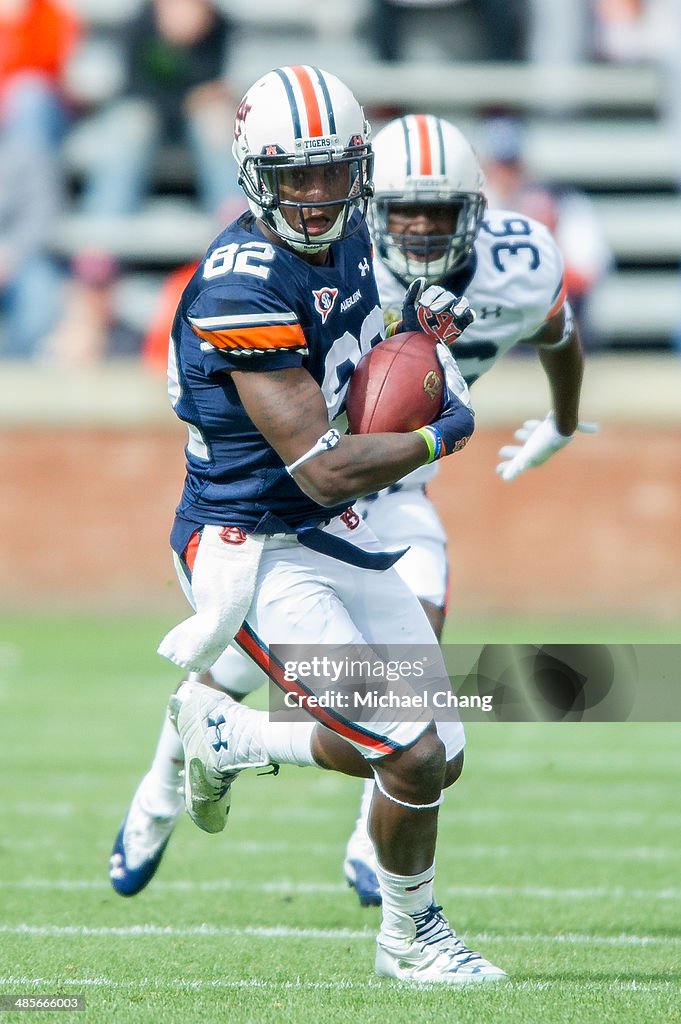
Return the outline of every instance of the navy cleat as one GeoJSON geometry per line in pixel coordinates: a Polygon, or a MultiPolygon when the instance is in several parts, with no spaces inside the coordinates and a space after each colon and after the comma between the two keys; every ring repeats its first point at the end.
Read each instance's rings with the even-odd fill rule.
{"type": "Polygon", "coordinates": [[[381,906],[382,900],[376,870],[377,863],[374,848],[366,830],[366,824],[361,814],[347,844],[343,869],[348,885],[356,891],[361,907],[381,906]]]}
{"type": "Polygon", "coordinates": [[[377,876],[372,866],[364,861],[356,859],[346,859],[344,863],[344,872],[349,886],[356,891],[361,906],[365,907],[372,906],[381,906],[382,900],[377,876]]]}
{"type": "Polygon", "coordinates": [[[156,873],[175,826],[183,809],[183,803],[178,793],[177,810],[161,815],[151,813],[143,807],[144,779],[136,792],[127,814],[116,837],[109,863],[109,877],[114,890],[121,896],[133,896],[146,887],[156,873]]]}

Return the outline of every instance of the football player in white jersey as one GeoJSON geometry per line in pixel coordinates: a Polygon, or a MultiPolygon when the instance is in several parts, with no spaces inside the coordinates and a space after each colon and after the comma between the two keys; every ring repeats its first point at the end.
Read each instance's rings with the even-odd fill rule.
{"type": "MultiPolygon", "coordinates": [[[[461,943],[435,903],[433,889],[437,817],[443,789],[457,780],[462,768],[463,729],[457,717],[435,722],[429,713],[388,721],[380,713],[366,722],[340,702],[331,712],[319,705],[303,676],[280,661],[272,645],[293,643],[347,653],[381,647],[427,645],[436,683],[448,685],[446,669],[422,606],[392,566],[399,556],[386,552],[349,504],[377,484],[388,486],[415,469],[463,447],[474,428],[467,388],[447,347],[437,343],[445,381],[443,407],[434,423],[410,433],[344,436],[329,424],[342,409],[353,366],[385,333],[363,217],[372,188],[369,131],[361,108],[343,82],[316,67],[278,67],[252,85],[237,111],[234,151],[250,210],[216,238],[182,296],[171,331],[168,389],[176,414],[188,424],[187,474],[171,537],[178,578],[196,613],[165,636],[158,650],[176,664],[197,673],[211,668],[231,638],[307,713],[302,721],[282,723],[192,679],[170,700],[171,717],[184,747],[184,803],[191,818],[206,832],[222,831],[229,811],[232,785],[244,768],[285,763],[322,767],[377,781],[367,822],[374,841],[383,915],[376,956],[376,973],[408,981],[453,983],[503,980],[505,973],[461,943]]],[[[156,869],[176,815],[177,768],[168,771],[170,742],[165,729],[161,739],[165,768],[143,779],[116,839],[109,873],[116,892],[129,896],[144,888],[156,869]]],[[[423,325],[435,338],[453,340],[473,319],[466,301],[440,287],[414,290],[404,300],[406,321],[423,314],[423,325]]]]}
{"type": "MultiPolygon", "coordinates": [[[[375,269],[383,310],[393,329],[423,329],[419,320],[403,325],[400,312],[406,291],[417,278],[467,296],[477,320],[451,345],[461,372],[470,386],[518,342],[534,346],[547,376],[552,408],[545,418],[528,420],[515,433],[518,444],[503,446],[497,471],[503,481],[512,481],[527,469],[540,465],[570,442],[576,431],[593,432],[595,425],[579,422],[578,413],[583,364],[581,345],[566,295],[561,254],[550,232],[540,223],[512,211],[486,209],[483,176],[475,152],[460,131],[451,123],[431,115],[407,115],[386,125],[375,137],[375,196],[368,216],[375,249],[375,269]]],[[[439,638],[445,621],[448,571],[445,532],[425,487],[438,470],[434,465],[420,468],[390,487],[359,500],[355,507],[388,549],[410,548],[395,567],[419,598],[439,638]]],[[[365,824],[374,784],[366,782],[359,817],[346,849],[345,874],[364,904],[379,903],[380,893],[372,866],[372,848],[365,824]]]]}
{"type": "MultiPolygon", "coordinates": [[[[540,223],[512,211],[486,209],[483,174],[473,149],[457,127],[439,117],[409,114],[386,125],[375,137],[375,197],[368,215],[375,251],[375,271],[389,334],[399,328],[404,291],[418,278],[465,295],[476,313],[476,320],[451,349],[469,387],[518,342],[534,346],[545,370],[551,394],[552,411],[543,421],[526,421],[515,436],[524,444],[502,448],[498,473],[506,482],[544,461],[569,442],[579,428],[578,408],[582,371],[582,350],[566,296],[562,257],[549,231],[540,223]]],[[[445,617],[446,576],[445,535],[424,489],[438,469],[425,466],[380,494],[359,499],[358,509],[383,541],[402,548],[405,535],[411,537],[411,550],[400,559],[398,571],[420,598],[439,637],[445,617]]],[[[416,321],[409,328],[422,329],[416,321]]]]}

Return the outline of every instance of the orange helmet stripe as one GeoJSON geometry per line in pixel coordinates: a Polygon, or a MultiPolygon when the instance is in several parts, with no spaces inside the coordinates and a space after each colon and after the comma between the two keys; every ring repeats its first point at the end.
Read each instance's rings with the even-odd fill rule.
{"type": "Polygon", "coordinates": [[[415,115],[414,119],[416,123],[418,133],[420,152],[420,175],[432,175],[432,161],[429,130],[426,115],[415,115]]]}
{"type": "Polygon", "coordinates": [[[302,92],[308,123],[308,132],[310,137],[320,137],[323,133],[321,112],[311,77],[306,67],[298,65],[291,67],[302,92]]]}

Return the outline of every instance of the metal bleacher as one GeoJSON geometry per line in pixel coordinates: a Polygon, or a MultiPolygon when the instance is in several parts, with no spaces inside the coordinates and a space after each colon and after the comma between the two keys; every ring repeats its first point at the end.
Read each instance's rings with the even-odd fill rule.
{"type": "MultiPolygon", "coordinates": [[[[615,257],[614,268],[593,296],[591,307],[592,326],[607,348],[668,347],[681,322],[681,201],[678,190],[681,156],[665,116],[665,72],[662,66],[593,64],[557,69],[535,64],[476,63],[459,60],[445,64],[415,59],[388,65],[374,60],[361,29],[368,10],[368,0],[346,0],[340,5],[321,0],[230,0],[228,7],[240,30],[227,73],[235,93],[240,95],[254,79],[277,63],[302,61],[318,64],[339,75],[352,87],[369,112],[389,109],[431,110],[453,118],[474,141],[481,113],[498,107],[517,112],[527,122],[527,164],[540,181],[584,190],[592,199],[615,257]],[[632,315],[632,298],[645,305],[645,315],[632,315]]],[[[79,213],[76,201],[61,219],[55,240],[55,249],[65,257],[86,245],[105,246],[118,256],[125,270],[120,289],[121,306],[135,325],[142,327],[150,315],[159,281],[167,270],[200,254],[214,232],[214,222],[196,206],[191,193],[191,169],[182,153],[170,149],[159,162],[153,197],[135,217],[93,220],[79,213]]],[[[117,0],[116,6],[97,0],[77,0],[76,6],[90,26],[90,35],[73,67],[73,83],[93,108],[114,92],[120,79],[114,35],[116,25],[134,10],[139,0],[117,0]]],[[[96,143],[78,126],[67,141],[65,154],[71,180],[77,181],[87,165],[88,147],[96,143]]]]}

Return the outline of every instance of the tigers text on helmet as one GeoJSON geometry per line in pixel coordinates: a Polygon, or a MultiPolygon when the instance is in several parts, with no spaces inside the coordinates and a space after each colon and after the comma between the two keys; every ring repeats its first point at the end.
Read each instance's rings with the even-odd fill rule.
{"type": "Polygon", "coordinates": [[[482,191],[484,179],[477,157],[462,133],[452,124],[436,116],[418,114],[404,116],[389,123],[376,135],[373,147],[375,158],[374,181],[375,199],[369,214],[369,222],[375,244],[382,259],[399,278],[407,282],[424,275],[430,283],[435,282],[462,265],[470,253],[481,226],[486,204],[482,191]],[[399,231],[400,220],[405,228],[399,231]],[[417,233],[416,223],[422,224],[417,233]]]}
{"type": "Polygon", "coordinates": [[[371,177],[373,162],[372,150],[368,141],[370,130],[362,109],[350,90],[334,75],[312,66],[298,65],[275,68],[256,81],[243,98],[236,114],[233,154],[239,166],[239,182],[246,195],[252,212],[283,241],[299,253],[316,253],[359,229],[366,216],[368,201],[373,192],[371,177]]]}

